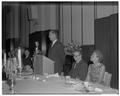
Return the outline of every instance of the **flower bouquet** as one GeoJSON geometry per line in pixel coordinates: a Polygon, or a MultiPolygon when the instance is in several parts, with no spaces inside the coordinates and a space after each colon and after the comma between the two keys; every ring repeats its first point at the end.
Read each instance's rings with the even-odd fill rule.
{"type": "Polygon", "coordinates": [[[73,43],[68,43],[65,47],[65,53],[71,55],[72,55],[72,53],[76,50],[81,50],[81,46],[80,43],[72,42],[73,43]]]}

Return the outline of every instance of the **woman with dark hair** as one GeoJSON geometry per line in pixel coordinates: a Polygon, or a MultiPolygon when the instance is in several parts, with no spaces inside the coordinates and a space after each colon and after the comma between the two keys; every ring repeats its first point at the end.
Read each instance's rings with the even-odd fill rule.
{"type": "Polygon", "coordinates": [[[90,60],[94,63],[90,65],[89,64],[88,72],[87,76],[86,81],[96,83],[102,83],[104,76],[105,71],[105,67],[102,62],[103,61],[103,57],[102,53],[98,50],[95,50],[91,56],[90,60]]]}
{"type": "Polygon", "coordinates": [[[29,69],[29,68],[33,68],[32,61],[31,60],[29,49],[26,48],[23,56],[23,70],[29,69]],[[29,67],[29,68],[28,67],[29,67]]]}

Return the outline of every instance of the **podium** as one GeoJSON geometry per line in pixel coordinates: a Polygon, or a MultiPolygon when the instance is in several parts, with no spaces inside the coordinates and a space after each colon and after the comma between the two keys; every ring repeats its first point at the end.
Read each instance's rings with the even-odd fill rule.
{"type": "Polygon", "coordinates": [[[54,72],[54,61],[53,61],[45,56],[41,55],[36,55],[34,58],[33,66],[34,68],[34,74],[44,75],[44,73],[53,74],[54,72]]]}

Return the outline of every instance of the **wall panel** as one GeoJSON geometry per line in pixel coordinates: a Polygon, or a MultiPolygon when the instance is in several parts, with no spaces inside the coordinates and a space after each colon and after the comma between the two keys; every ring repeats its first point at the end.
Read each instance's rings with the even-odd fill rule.
{"type": "Polygon", "coordinates": [[[79,4],[74,4],[73,2],[72,7],[72,15],[71,13],[72,17],[72,41],[75,42],[80,43],[78,44],[82,45],[82,29],[81,31],[82,28],[81,23],[82,25],[81,14],[81,5],[79,4]]]}
{"type": "Polygon", "coordinates": [[[109,5],[97,4],[97,18],[101,18],[106,17],[111,15],[112,13],[113,8],[112,5],[109,5]]]}
{"type": "Polygon", "coordinates": [[[94,44],[94,5],[92,4],[88,4],[90,5],[86,4],[84,5],[83,6],[83,45],[90,45],[94,44]]]}
{"type": "Polygon", "coordinates": [[[69,4],[64,4],[63,7],[63,19],[62,17],[63,21],[63,32],[64,36],[63,34],[64,38],[63,36],[64,40],[63,42],[65,46],[66,44],[71,42],[71,5],[69,4]]]}

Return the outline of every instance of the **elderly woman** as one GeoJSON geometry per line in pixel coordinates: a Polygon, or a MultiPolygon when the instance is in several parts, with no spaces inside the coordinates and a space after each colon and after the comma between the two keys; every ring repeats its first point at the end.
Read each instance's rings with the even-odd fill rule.
{"type": "Polygon", "coordinates": [[[88,72],[87,76],[86,81],[96,83],[102,83],[105,71],[105,67],[102,62],[103,61],[103,57],[102,53],[98,50],[95,50],[91,56],[90,60],[94,63],[90,65],[89,64],[88,72]]]}
{"type": "Polygon", "coordinates": [[[83,60],[82,59],[82,54],[80,50],[77,50],[73,52],[73,55],[75,62],[74,62],[71,70],[70,73],[71,78],[79,79],[84,81],[86,79],[87,73],[87,68],[88,70],[87,63],[83,60]]]}

